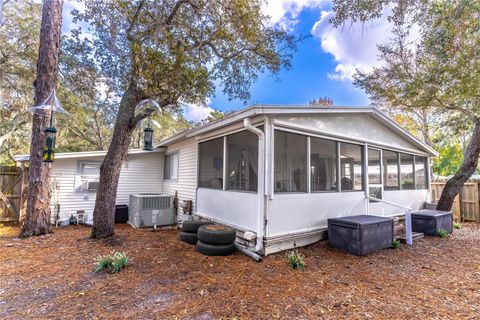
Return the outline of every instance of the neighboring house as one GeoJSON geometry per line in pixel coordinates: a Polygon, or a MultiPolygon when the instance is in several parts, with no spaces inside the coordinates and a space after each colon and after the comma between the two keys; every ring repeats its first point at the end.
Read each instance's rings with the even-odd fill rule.
{"type": "MultiPolygon", "coordinates": [[[[373,202],[372,196],[417,210],[429,199],[430,181],[430,158],[438,154],[431,148],[415,138],[379,111],[368,107],[253,106],[206,125],[183,132],[160,142],[155,153],[139,152],[129,155],[129,169],[134,161],[138,161],[137,169],[132,171],[122,166],[122,175],[128,179],[120,180],[117,204],[128,203],[127,193],[149,192],[178,193],[179,201],[193,200],[193,215],[229,225],[237,229],[237,241],[259,253],[267,254],[315,242],[326,237],[327,218],[361,214],[393,216],[404,214],[403,208],[382,202],[373,202]]],[[[82,186],[82,158],[79,154],[69,165],[70,175],[76,172],[75,185],[68,184],[68,192],[75,194],[77,186],[82,186]]],[[[67,171],[60,153],[53,165],[54,173],[67,171]]],[[[189,218],[179,207],[178,221],[189,218]]],[[[89,208],[93,208],[93,194],[88,199],[89,208]]],[[[92,168],[83,166],[88,176],[92,168]]]]}

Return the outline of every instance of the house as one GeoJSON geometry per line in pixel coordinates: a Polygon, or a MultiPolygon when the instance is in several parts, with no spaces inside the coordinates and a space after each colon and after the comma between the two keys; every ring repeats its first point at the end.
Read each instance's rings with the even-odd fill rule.
{"type": "MultiPolygon", "coordinates": [[[[51,223],[55,224],[58,220],[67,220],[79,210],[83,210],[88,215],[88,220],[92,220],[100,172],[100,166],[107,151],[92,151],[87,152],[57,153],[52,164],[51,177],[52,190],[51,207],[51,223]]],[[[158,149],[153,151],[135,150],[130,150],[123,161],[118,186],[116,200],[117,204],[129,204],[129,194],[149,192],[162,192],[163,167],[163,151],[158,149]]],[[[29,155],[14,156],[17,163],[28,162],[29,155]]]]}
{"type": "MultiPolygon", "coordinates": [[[[190,199],[193,203],[193,215],[231,226],[237,230],[237,242],[258,253],[267,254],[312,243],[325,238],[328,218],[362,214],[389,216],[403,216],[405,206],[417,211],[429,200],[430,184],[430,158],[437,156],[437,152],[414,137],[376,109],[369,107],[336,107],[278,106],[257,105],[242,110],[217,121],[178,134],[160,142],[154,152],[131,151],[127,159],[128,167],[122,167],[117,204],[128,203],[127,193],[150,192],[177,193],[181,204],[190,199]]],[[[69,159],[59,154],[53,166],[54,174],[70,175],[69,182],[61,180],[60,190],[65,187],[73,194],[79,186],[84,190],[81,177],[84,158],[79,154],[69,159]]],[[[90,211],[93,207],[94,193],[88,193],[84,207],[90,211]]],[[[180,207],[177,217],[179,221],[191,218],[180,207]]],[[[82,195],[74,203],[65,210],[81,208],[82,195]]],[[[93,160],[101,162],[101,155],[93,160]]]]}

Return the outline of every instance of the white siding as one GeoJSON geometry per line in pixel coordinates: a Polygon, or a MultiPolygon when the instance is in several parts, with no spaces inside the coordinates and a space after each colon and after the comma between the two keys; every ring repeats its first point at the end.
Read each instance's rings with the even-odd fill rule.
{"type": "Polygon", "coordinates": [[[327,219],[338,217],[365,214],[366,208],[365,192],[355,192],[333,193],[321,192],[319,193],[304,193],[276,194],[274,199],[269,201],[267,236],[276,236],[291,233],[308,231],[327,227],[327,219]]]}
{"type": "MultiPolygon", "coordinates": [[[[119,181],[116,204],[128,204],[129,200],[129,195],[133,193],[148,192],[162,193],[163,165],[164,153],[145,154],[129,155],[127,159],[123,161],[119,181]]],[[[69,211],[84,210],[91,219],[95,203],[96,193],[90,192],[75,192],[75,180],[77,173],[77,161],[102,161],[104,157],[87,157],[89,158],[57,159],[52,165],[52,177],[56,180],[59,185],[59,190],[52,193],[52,222],[54,219],[54,209],[55,204],[60,204],[60,219],[71,217],[69,211]]]]}
{"type": "Polygon", "coordinates": [[[203,188],[198,188],[198,207],[197,214],[203,217],[208,218],[236,227],[246,230],[257,232],[259,208],[259,198],[257,193],[249,192],[226,191],[203,188]]]}
{"type": "Polygon", "coordinates": [[[192,214],[196,212],[196,199],[197,177],[197,158],[198,142],[193,138],[168,146],[166,154],[178,152],[179,157],[178,178],[173,180],[164,180],[163,185],[163,193],[174,195],[175,191],[178,191],[179,205],[179,220],[184,220],[182,203],[186,200],[193,200],[192,214]]]}

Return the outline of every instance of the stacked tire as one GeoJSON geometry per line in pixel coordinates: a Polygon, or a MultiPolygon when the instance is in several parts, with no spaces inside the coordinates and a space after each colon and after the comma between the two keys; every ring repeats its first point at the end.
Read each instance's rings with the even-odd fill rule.
{"type": "Polygon", "coordinates": [[[203,225],[198,228],[197,236],[198,240],[196,245],[196,249],[199,253],[210,256],[224,256],[232,254],[236,250],[234,242],[236,238],[236,233],[235,229],[226,226],[220,225],[212,225],[203,225]]]}
{"type": "Polygon", "coordinates": [[[211,224],[211,223],[207,221],[197,220],[194,220],[190,221],[183,221],[181,230],[180,235],[180,240],[186,243],[191,244],[196,244],[198,239],[197,238],[197,232],[199,228],[200,227],[204,225],[211,224]]]}

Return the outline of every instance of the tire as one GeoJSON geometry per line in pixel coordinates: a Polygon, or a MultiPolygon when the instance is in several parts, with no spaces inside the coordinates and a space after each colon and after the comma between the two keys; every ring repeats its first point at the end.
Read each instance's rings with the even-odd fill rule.
{"type": "Polygon", "coordinates": [[[199,228],[197,234],[198,239],[204,243],[215,245],[223,245],[234,244],[236,237],[236,230],[232,228],[226,226],[220,225],[204,225],[199,228]]]}
{"type": "Polygon", "coordinates": [[[210,224],[212,223],[208,221],[198,220],[186,220],[188,221],[183,221],[182,226],[182,231],[192,233],[197,233],[199,227],[203,225],[210,224]]]}
{"type": "Polygon", "coordinates": [[[191,244],[196,244],[198,239],[197,240],[197,235],[196,233],[184,232],[180,232],[180,240],[186,243],[191,244]]]}
{"type": "Polygon", "coordinates": [[[226,256],[232,254],[236,249],[235,245],[233,243],[225,245],[214,245],[205,243],[201,241],[197,241],[196,247],[196,251],[202,254],[209,256],[226,256]]]}

